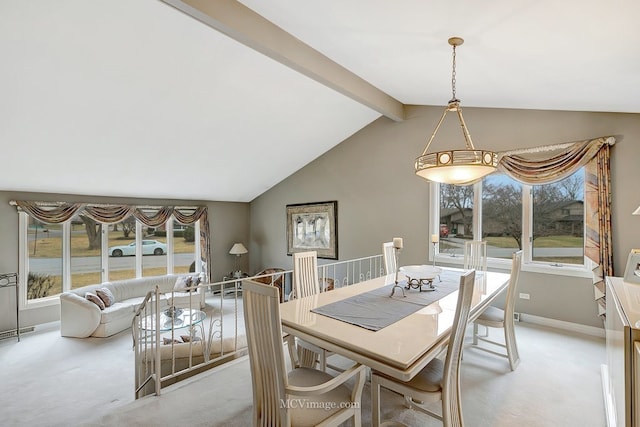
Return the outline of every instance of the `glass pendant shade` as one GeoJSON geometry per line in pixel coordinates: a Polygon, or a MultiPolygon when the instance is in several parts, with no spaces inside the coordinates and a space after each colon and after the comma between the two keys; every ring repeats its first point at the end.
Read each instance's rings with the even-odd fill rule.
{"type": "Polygon", "coordinates": [[[449,184],[460,185],[469,184],[495,171],[497,164],[497,156],[494,152],[479,150],[451,150],[432,153],[428,153],[419,157],[416,161],[416,174],[430,181],[449,184]]]}

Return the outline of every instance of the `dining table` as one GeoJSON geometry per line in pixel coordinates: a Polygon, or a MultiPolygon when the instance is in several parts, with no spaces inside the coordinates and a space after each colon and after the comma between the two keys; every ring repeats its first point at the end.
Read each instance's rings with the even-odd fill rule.
{"type": "MultiPolygon", "coordinates": [[[[296,337],[402,381],[409,381],[447,346],[456,308],[459,280],[464,270],[442,267],[442,275],[432,281],[436,292],[432,293],[408,286],[407,278],[402,275],[390,274],[306,297],[281,303],[280,312],[283,331],[296,337]],[[336,314],[340,309],[358,312],[355,316],[346,315],[346,321],[336,314]],[[399,292],[390,293],[395,285],[403,287],[406,296],[399,292]],[[358,319],[353,323],[349,317],[366,318],[360,325],[358,319]],[[429,294],[433,301],[429,302],[429,294]]],[[[476,272],[470,322],[474,320],[507,288],[510,276],[507,272],[476,272]]]]}

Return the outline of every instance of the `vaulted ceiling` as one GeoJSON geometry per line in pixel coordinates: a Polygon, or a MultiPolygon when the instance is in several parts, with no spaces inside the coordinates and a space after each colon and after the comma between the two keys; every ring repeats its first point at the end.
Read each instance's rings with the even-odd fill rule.
{"type": "Polygon", "coordinates": [[[640,54],[639,3],[633,0],[590,1],[572,0],[434,2],[421,0],[380,1],[360,0],[241,0],[91,0],[0,0],[0,142],[3,170],[0,174],[0,190],[49,192],[94,195],[232,201],[249,201],[381,116],[401,121],[405,104],[444,105],[451,96],[451,49],[446,40],[453,35],[466,39],[457,56],[457,93],[464,107],[480,107],[640,113],[640,54]]]}

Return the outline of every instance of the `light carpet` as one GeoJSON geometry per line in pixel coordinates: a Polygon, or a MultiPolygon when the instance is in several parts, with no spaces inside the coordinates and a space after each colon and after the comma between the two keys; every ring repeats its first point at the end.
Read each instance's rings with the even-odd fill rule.
{"type": "MultiPolygon", "coordinates": [[[[0,426],[160,426],[179,425],[202,426],[251,426],[252,396],[249,363],[245,357],[164,389],[161,396],[151,396],[135,401],[133,397],[133,355],[130,332],[126,331],[109,338],[70,339],[60,337],[57,322],[38,327],[34,333],[23,335],[22,341],[4,340],[0,342],[0,403],[0,426]]],[[[606,359],[604,339],[518,322],[516,329],[521,362],[516,371],[510,373],[507,360],[469,348],[465,350],[462,366],[462,398],[466,425],[482,427],[520,426],[543,427],[605,427],[600,367],[606,359]]],[[[440,422],[402,405],[402,397],[385,390],[382,397],[383,418],[391,418],[411,426],[442,426],[440,422]]],[[[370,388],[366,384],[362,401],[363,425],[370,425],[370,388]]],[[[498,337],[501,331],[493,329],[491,337],[498,337]]]]}

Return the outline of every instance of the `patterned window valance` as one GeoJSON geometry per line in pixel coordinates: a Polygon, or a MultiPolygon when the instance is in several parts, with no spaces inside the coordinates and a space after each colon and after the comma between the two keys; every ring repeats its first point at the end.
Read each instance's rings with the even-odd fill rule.
{"type": "Polygon", "coordinates": [[[544,146],[526,149],[507,151],[499,153],[499,159],[498,170],[506,174],[518,182],[531,185],[546,184],[558,181],[570,176],[593,159],[604,145],[612,145],[616,142],[614,137],[609,136],[575,142],[544,146]]]}
{"type": "Polygon", "coordinates": [[[146,226],[155,227],[165,224],[172,215],[180,223],[186,225],[193,224],[200,220],[200,234],[201,255],[203,263],[203,270],[207,276],[207,281],[211,281],[211,271],[206,267],[211,265],[209,224],[208,219],[208,208],[203,206],[146,206],[103,204],[69,203],[61,202],[11,201],[10,204],[17,206],[19,210],[23,211],[43,223],[56,224],[63,223],[70,220],[77,215],[84,215],[100,223],[107,224],[118,223],[132,216],[146,226]]]}
{"type": "Polygon", "coordinates": [[[108,224],[120,222],[132,216],[145,225],[155,227],[165,224],[172,214],[178,222],[186,225],[194,223],[203,217],[207,210],[207,207],[188,207],[172,206],[156,207],[125,205],[96,205],[80,203],[17,201],[12,201],[20,210],[24,211],[41,222],[53,224],[62,223],[68,221],[76,215],[84,215],[100,223],[108,224]]]}

